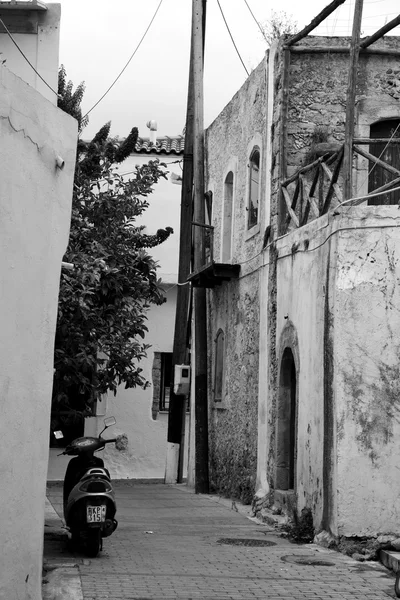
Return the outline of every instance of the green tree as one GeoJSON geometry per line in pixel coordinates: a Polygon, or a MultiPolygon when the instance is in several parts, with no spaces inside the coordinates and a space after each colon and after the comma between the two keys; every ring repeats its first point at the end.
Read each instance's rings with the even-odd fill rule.
{"type": "MultiPolygon", "coordinates": [[[[149,347],[145,342],[147,311],[151,304],[161,304],[165,299],[157,275],[157,266],[147,250],[165,241],[173,231],[170,227],[158,230],[155,235],[146,235],[135,221],[148,207],[148,198],[159,179],[166,176],[165,166],[156,160],[142,166],[137,166],[129,179],[120,175],[117,166],[132,152],[138,136],[136,127],[122,143],[110,137],[110,123],[106,123],[90,143],[79,142],[74,185],[70,237],[64,261],[72,266],[62,270],[60,285],[54,361],[53,414],[66,414],[66,420],[91,414],[94,403],[101,395],[109,391],[115,392],[121,383],[127,388],[148,386],[139,364],[149,347]]],[[[53,422],[52,430],[58,425],[53,422]]]]}

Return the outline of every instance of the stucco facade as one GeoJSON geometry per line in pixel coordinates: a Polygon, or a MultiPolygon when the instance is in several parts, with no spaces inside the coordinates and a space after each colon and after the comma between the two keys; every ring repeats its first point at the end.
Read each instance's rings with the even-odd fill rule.
{"type": "Polygon", "coordinates": [[[0,203],[1,209],[0,230],[0,306],[2,339],[0,380],[2,415],[0,426],[1,451],[0,456],[2,523],[0,530],[0,598],[6,600],[28,599],[37,600],[41,599],[42,556],[45,496],[53,367],[54,342],[61,263],[68,239],[77,136],[77,125],[75,120],[58,109],[33,88],[2,66],[0,72],[0,203]],[[61,156],[64,161],[64,169],[56,167],[56,156],[61,156]]]}
{"type": "MultiPolygon", "coordinates": [[[[316,131],[322,131],[326,142],[338,144],[344,140],[348,62],[347,52],[307,52],[307,47],[346,46],[348,39],[311,37],[301,40],[302,52],[292,50],[285,82],[283,40],[274,44],[265,59],[207,131],[207,186],[213,193],[214,255],[221,262],[224,238],[227,172],[234,172],[233,201],[232,263],[240,264],[240,276],[209,291],[208,321],[210,354],[209,381],[211,482],[218,492],[237,497],[256,495],[258,506],[275,506],[289,512],[310,509],[316,533],[324,529],[335,536],[373,535],[400,530],[399,482],[396,472],[400,457],[396,436],[399,432],[397,376],[400,299],[397,295],[399,218],[397,206],[337,207],[338,199],[324,216],[311,215],[307,223],[297,228],[289,218],[279,184],[311,161],[316,131]],[[246,183],[254,135],[261,139],[259,228],[246,230],[246,183]],[[215,340],[222,329],[225,335],[223,403],[215,403],[213,386],[216,371],[215,340]],[[282,92],[287,85],[287,111],[285,117],[282,92]]],[[[400,118],[397,58],[382,51],[399,49],[397,37],[377,42],[378,53],[360,54],[356,102],[355,137],[370,137],[370,127],[379,120],[400,118]]],[[[368,193],[369,160],[358,155],[354,160],[353,196],[368,193]]],[[[338,190],[343,184],[339,175],[338,190]]]]}

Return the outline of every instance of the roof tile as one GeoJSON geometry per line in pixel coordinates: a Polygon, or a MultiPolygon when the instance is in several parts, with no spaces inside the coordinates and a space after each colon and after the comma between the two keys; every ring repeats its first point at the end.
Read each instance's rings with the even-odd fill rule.
{"type": "Polygon", "coordinates": [[[184,137],[180,135],[176,137],[170,137],[166,136],[161,138],[157,138],[155,146],[148,138],[143,138],[139,137],[134,150],[138,153],[143,153],[170,154],[175,154],[179,155],[184,153],[184,137]]]}

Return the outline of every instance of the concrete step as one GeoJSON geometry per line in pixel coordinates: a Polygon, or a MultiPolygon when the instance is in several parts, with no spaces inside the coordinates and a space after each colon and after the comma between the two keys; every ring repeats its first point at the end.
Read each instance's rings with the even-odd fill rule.
{"type": "Polygon", "coordinates": [[[380,560],[386,568],[393,570],[396,574],[400,569],[400,552],[385,550],[380,550],[380,560]]]}

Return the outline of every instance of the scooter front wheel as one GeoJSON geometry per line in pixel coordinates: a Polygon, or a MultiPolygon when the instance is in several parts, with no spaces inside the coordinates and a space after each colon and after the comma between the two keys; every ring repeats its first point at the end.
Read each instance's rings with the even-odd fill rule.
{"type": "Polygon", "coordinates": [[[399,598],[400,598],[400,571],[398,571],[396,575],[395,588],[394,586],[396,597],[399,598]]]}
{"type": "Polygon", "coordinates": [[[101,549],[102,545],[101,530],[96,528],[88,531],[86,543],[86,554],[90,557],[95,558],[98,554],[101,549]]]}

